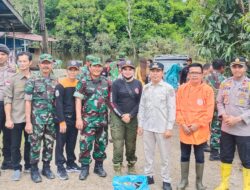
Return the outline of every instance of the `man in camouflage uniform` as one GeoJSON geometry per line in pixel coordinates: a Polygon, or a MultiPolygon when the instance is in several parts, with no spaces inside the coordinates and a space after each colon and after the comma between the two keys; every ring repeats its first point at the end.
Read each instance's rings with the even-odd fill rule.
{"type": "Polygon", "coordinates": [[[38,168],[38,164],[40,155],[41,143],[43,140],[43,156],[42,154],[43,166],[42,175],[46,176],[49,180],[50,179],[56,178],[50,169],[50,161],[52,160],[53,146],[54,141],[56,132],[54,121],[54,116],[55,88],[57,81],[51,73],[53,60],[51,54],[42,54],[40,57],[39,67],[41,72],[36,76],[31,77],[27,82],[25,87],[26,113],[26,124],[25,128],[26,132],[30,134],[29,138],[31,145],[30,155],[31,169],[31,180],[37,183],[42,181],[38,168]]]}
{"type": "Polygon", "coordinates": [[[92,55],[88,55],[87,57],[86,55],[86,60],[85,64],[81,69],[80,73],[77,78],[79,80],[80,80],[88,75],[89,75],[89,67],[91,63],[92,62],[96,59],[97,59],[96,57],[92,55]]]}
{"type": "MultiPolygon", "coordinates": [[[[220,152],[219,154],[220,147],[221,127],[221,119],[219,119],[218,114],[217,108],[215,105],[215,109],[213,118],[211,126],[211,130],[210,145],[211,149],[209,161],[220,160],[220,152]]],[[[213,72],[205,78],[206,82],[213,88],[216,98],[221,82],[225,80],[225,77],[223,76],[225,64],[224,60],[216,59],[215,59],[212,64],[213,68],[213,72]]]]}
{"type": "Polygon", "coordinates": [[[0,133],[3,132],[3,146],[2,150],[3,156],[3,162],[1,168],[3,170],[10,169],[14,168],[13,167],[11,160],[11,133],[11,129],[5,127],[5,121],[4,102],[4,89],[8,86],[10,85],[10,79],[15,73],[15,69],[11,67],[8,61],[9,56],[10,52],[9,48],[5,45],[4,44],[0,44],[0,133]]]}
{"type": "Polygon", "coordinates": [[[107,142],[108,134],[108,105],[110,90],[110,82],[104,77],[100,75],[103,69],[103,65],[101,64],[100,59],[95,59],[91,64],[89,68],[90,74],[84,79],[78,82],[74,95],[76,98],[76,127],[81,130],[80,145],[80,156],[79,161],[82,165],[81,172],[79,176],[79,180],[85,180],[89,173],[89,166],[91,162],[91,158],[90,154],[93,148],[93,141],[94,143],[94,147],[93,158],[95,159],[95,163],[94,172],[101,177],[106,177],[106,173],[103,168],[103,162],[106,157],[105,151],[108,141],[107,142]]]}

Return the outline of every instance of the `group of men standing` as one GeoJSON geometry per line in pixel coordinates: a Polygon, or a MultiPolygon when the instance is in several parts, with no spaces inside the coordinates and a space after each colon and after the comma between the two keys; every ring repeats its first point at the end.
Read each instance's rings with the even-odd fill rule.
{"type": "MultiPolygon", "coordinates": [[[[18,74],[7,62],[10,50],[4,45],[0,44],[0,95],[0,126],[3,133],[3,158],[2,169],[14,169],[12,180],[20,180],[22,167],[20,163],[21,159],[20,147],[22,134],[24,130],[25,142],[24,157],[25,163],[24,170],[31,173],[31,180],[37,183],[42,181],[38,166],[40,156],[41,144],[43,143],[42,159],[43,163],[42,174],[50,180],[56,177],[49,167],[52,158],[54,139],[56,139],[56,156],[57,174],[60,179],[68,179],[67,171],[80,171],[79,179],[84,180],[88,177],[91,160],[91,150],[95,161],[94,172],[101,177],[106,177],[107,174],[102,166],[106,156],[105,150],[108,142],[108,107],[110,103],[111,82],[103,73],[103,65],[98,57],[90,56],[86,57],[89,65],[80,70],[80,64],[76,61],[70,61],[67,65],[67,77],[59,80],[53,76],[53,57],[49,54],[41,54],[39,62],[40,72],[36,75],[32,75],[29,68],[32,62],[32,55],[26,52],[22,52],[17,55],[18,74]],[[75,163],[76,157],[74,153],[78,131],[80,131],[80,151],[79,160],[81,168],[75,163]],[[67,158],[64,158],[63,153],[65,145],[67,158]]],[[[250,189],[250,112],[250,81],[245,75],[248,61],[241,57],[233,60],[230,66],[233,77],[223,80],[220,69],[225,66],[218,60],[213,62],[214,72],[206,78],[207,82],[204,82],[202,65],[198,63],[192,63],[186,68],[186,72],[188,80],[181,85],[176,92],[171,86],[163,81],[164,64],[154,62],[149,65],[151,82],[145,85],[141,95],[138,112],[132,115],[138,118],[138,126],[137,133],[143,136],[145,159],[144,173],[148,176],[148,184],[154,184],[154,173],[153,166],[155,145],[158,143],[162,161],[161,175],[163,182],[163,190],[171,190],[170,163],[171,147],[170,140],[175,119],[180,131],[181,167],[181,181],[176,189],[183,190],[188,186],[188,178],[190,157],[192,146],[195,154],[196,190],[203,190],[207,188],[202,184],[204,166],[204,146],[209,138],[211,122],[212,126],[211,146],[212,150],[210,158],[215,160],[219,157],[222,162],[221,166],[222,182],[215,190],[224,190],[229,189],[229,178],[236,145],[243,165],[244,190],[250,189]],[[222,123],[222,131],[220,132],[220,123],[222,123]],[[220,138],[220,146],[217,145],[220,138]]],[[[134,69],[134,65],[128,64],[123,67],[125,76],[134,69]]],[[[131,115],[126,115],[120,122],[129,123],[131,115]]],[[[133,100],[130,90],[127,88],[126,96],[133,100]]],[[[127,82],[133,81],[129,76],[127,82]]]]}

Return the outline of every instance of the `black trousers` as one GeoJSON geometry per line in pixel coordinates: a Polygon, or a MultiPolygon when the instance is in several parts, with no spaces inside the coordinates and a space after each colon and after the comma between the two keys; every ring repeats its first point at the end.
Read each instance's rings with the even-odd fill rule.
{"type": "Polygon", "coordinates": [[[185,144],[181,142],[180,144],[181,150],[181,162],[188,162],[190,161],[191,149],[193,145],[194,149],[194,152],[196,163],[204,163],[204,147],[206,143],[201,143],[203,144],[197,145],[185,144]]]}
{"type": "Polygon", "coordinates": [[[25,169],[29,169],[30,167],[30,144],[28,141],[28,135],[25,131],[25,123],[17,123],[19,124],[14,124],[14,127],[11,132],[12,143],[11,146],[11,153],[12,157],[11,158],[14,170],[21,170],[22,168],[21,164],[20,166],[21,158],[21,154],[20,150],[22,139],[22,134],[24,130],[25,143],[24,141],[24,153],[25,169]]]}
{"type": "Polygon", "coordinates": [[[68,165],[73,164],[76,159],[76,157],[74,151],[75,149],[78,132],[78,129],[76,129],[75,124],[75,118],[73,118],[70,116],[65,116],[67,127],[66,133],[60,133],[59,128],[60,130],[59,124],[56,125],[56,144],[55,157],[55,161],[57,166],[61,166],[65,163],[68,165]],[[66,160],[63,153],[64,153],[64,148],[65,146],[66,152],[67,162],[66,160]]]}
{"type": "Polygon", "coordinates": [[[3,162],[10,162],[11,160],[11,129],[6,128],[5,125],[5,119],[4,102],[2,101],[0,101],[0,133],[2,130],[3,134],[3,144],[2,142],[3,146],[2,151],[4,159],[3,162]]]}
{"type": "Polygon", "coordinates": [[[237,146],[238,153],[243,166],[244,167],[248,169],[250,169],[250,136],[240,136],[232,135],[222,131],[221,136],[221,145],[220,149],[221,153],[221,162],[224,163],[232,164],[234,157],[235,151],[237,146]]]}

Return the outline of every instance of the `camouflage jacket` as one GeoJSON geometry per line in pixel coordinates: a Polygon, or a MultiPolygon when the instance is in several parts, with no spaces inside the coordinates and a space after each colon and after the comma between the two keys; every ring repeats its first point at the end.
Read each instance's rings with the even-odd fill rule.
{"type": "Polygon", "coordinates": [[[223,81],[227,78],[226,77],[220,73],[216,71],[213,71],[212,73],[208,75],[205,79],[205,82],[213,88],[215,95],[215,99],[216,97],[217,96],[220,85],[222,82],[223,81]]]}
{"type": "Polygon", "coordinates": [[[97,79],[93,80],[89,75],[79,81],[76,87],[76,90],[74,94],[75,97],[82,99],[82,114],[83,118],[90,117],[96,117],[104,115],[106,115],[108,111],[109,98],[111,89],[111,82],[105,77],[101,76],[97,79]]]}
{"type": "Polygon", "coordinates": [[[81,66],[80,72],[77,77],[78,80],[82,80],[84,78],[88,75],[89,75],[89,70],[87,66],[86,65],[82,67],[81,66]]]}
{"type": "Polygon", "coordinates": [[[40,72],[37,76],[32,76],[27,82],[25,86],[25,100],[30,100],[32,103],[32,109],[31,120],[32,124],[50,124],[54,122],[55,100],[55,87],[57,83],[57,81],[53,75],[52,75],[48,78],[43,77],[40,72]]]}

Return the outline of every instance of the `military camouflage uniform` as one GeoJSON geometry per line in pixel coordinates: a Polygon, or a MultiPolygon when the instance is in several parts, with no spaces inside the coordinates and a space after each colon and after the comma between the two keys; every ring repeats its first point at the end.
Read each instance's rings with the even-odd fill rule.
{"type": "Polygon", "coordinates": [[[54,117],[55,87],[58,81],[52,75],[48,78],[43,77],[40,72],[37,76],[32,76],[27,82],[25,86],[25,100],[28,100],[32,102],[31,122],[33,126],[33,133],[29,136],[29,140],[31,144],[31,148],[30,152],[31,158],[31,164],[39,163],[39,159],[42,139],[43,141],[43,152],[42,161],[52,161],[53,145],[54,141],[56,132],[54,121],[54,117]]]}
{"type": "Polygon", "coordinates": [[[80,73],[77,77],[78,80],[82,80],[84,78],[88,75],[89,75],[89,70],[87,66],[86,65],[81,68],[81,72],[80,73]]]}
{"type": "Polygon", "coordinates": [[[97,79],[93,80],[89,75],[85,78],[78,82],[74,96],[78,98],[82,99],[82,117],[84,125],[84,129],[81,131],[80,144],[80,155],[79,162],[83,165],[90,165],[91,161],[90,153],[93,147],[93,140],[94,142],[94,147],[93,158],[97,161],[103,161],[106,157],[105,151],[108,141],[108,105],[110,90],[110,83],[105,77],[101,76],[97,79]]]}
{"type": "MultiPolygon", "coordinates": [[[[218,116],[218,113],[216,105],[211,126],[211,132],[210,143],[211,149],[213,149],[219,151],[220,147],[221,128],[221,121],[218,116]]],[[[207,84],[209,84],[213,89],[215,94],[214,98],[215,97],[216,99],[218,92],[221,82],[225,80],[227,78],[217,71],[213,71],[212,73],[207,76],[205,80],[206,80],[207,84]]]]}

